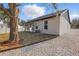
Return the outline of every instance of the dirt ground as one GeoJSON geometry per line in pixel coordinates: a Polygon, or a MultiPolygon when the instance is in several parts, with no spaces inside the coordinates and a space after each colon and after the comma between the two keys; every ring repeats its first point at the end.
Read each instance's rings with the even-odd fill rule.
{"type": "Polygon", "coordinates": [[[26,55],[31,56],[73,56],[71,55],[75,56],[79,55],[79,30],[75,29],[77,30],[71,30],[70,32],[66,33],[63,35],[53,39],[42,42],[28,46],[27,46],[20,48],[16,49],[3,52],[0,53],[0,55],[14,56],[20,56],[18,55],[23,56],[28,56],[26,55]]]}

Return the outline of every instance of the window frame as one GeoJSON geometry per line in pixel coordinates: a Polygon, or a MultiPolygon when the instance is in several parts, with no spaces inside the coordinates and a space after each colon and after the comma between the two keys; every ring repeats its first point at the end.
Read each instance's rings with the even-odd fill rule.
{"type": "Polygon", "coordinates": [[[48,28],[48,20],[44,21],[44,29],[47,30],[48,28]]]}

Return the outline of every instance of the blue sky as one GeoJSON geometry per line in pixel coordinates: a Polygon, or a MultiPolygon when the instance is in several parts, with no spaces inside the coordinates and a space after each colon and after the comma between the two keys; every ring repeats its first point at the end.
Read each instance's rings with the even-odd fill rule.
{"type": "MultiPolygon", "coordinates": [[[[20,10],[19,18],[22,20],[28,21],[26,20],[30,19],[29,20],[43,15],[49,14],[56,11],[55,10],[53,7],[54,6],[50,6],[52,5],[48,3],[28,3],[24,4],[26,3],[22,4],[22,6],[18,7],[20,10]]],[[[71,19],[75,17],[79,17],[79,4],[75,3],[65,3],[67,4],[63,3],[58,3],[60,4],[57,4],[59,9],[61,10],[64,9],[68,9],[70,14],[71,19]]],[[[4,5],[7,6],[7,5],[8,4],[4,5]]]]}
{"type": "MultiPolygon", "coordinates": [[[[31,8],[31,6],[36,5],[36,7],[40,7],[36,9],[38,10],[40,8],[44,7],[45,8],[45,11],[43,15],[49,14],[53,12],[54,8],[52,8],[52,6],[50,7],[50,4],[47,4],[47,3],[28,3],[28,4],[24,4],[23,6],[20,6],[21,13],[19,14],[19,16],[23,20],[31,19],[36,17],[28,17],[28,15],[24,14],[27,13],[27,11],[25,12],[23,10],[25,10],[25,8],[24,7],[30,5],[30,8],[31,8]]],[[[39,17],[39,15],[38,16],[39,17]]],[[[27,7],[26,7],[27,8],[27,7]]],[[[31,11],[32,11],[32,10],[31,11]]],[[[32,12],[31,12],[32,13],[32,12]]],[[[39,13],[40,13],[40,12],[39,13]]],[[[41,16],[42,16],[42,15],[41,16]]]]}

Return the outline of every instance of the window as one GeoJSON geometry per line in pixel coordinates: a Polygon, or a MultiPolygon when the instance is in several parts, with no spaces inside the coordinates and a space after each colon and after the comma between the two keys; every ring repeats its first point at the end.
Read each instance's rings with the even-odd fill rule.
{"type": "Polygon", "coordinates": [[[44,29],[48,29],[48,26],[46,25],[45,24],[44,29]]]}
{"type": "Polygon", "coordinates": [[[48,22],[49,21],[44,21],[44,25],[45,23],[47,26],[48,22]]]}
{"type": "Polygon", "coordinates": [[[38,29],[38,26],[36,26],[36,29],[38,29]]]}
{"type": "Polygon", "coordinates": [[[48,21],[44,21],[44,29],[48,29],[48,21]]]}

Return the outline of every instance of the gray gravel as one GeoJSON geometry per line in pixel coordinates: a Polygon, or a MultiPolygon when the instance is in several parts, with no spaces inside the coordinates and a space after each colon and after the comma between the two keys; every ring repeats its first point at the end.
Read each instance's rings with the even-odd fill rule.
{"type": "Polygon", "coordinates": [[[4,56],[2,55],[9,56],[70,56],[74,55],[75,56],[79,55],[79,30],[71,30],[70,32],[66,33],[63,35],[53,39],[46,41],[35,44],[28,46],[16,49],[3,52],[0,53],[0,55],[4,56]]]}

